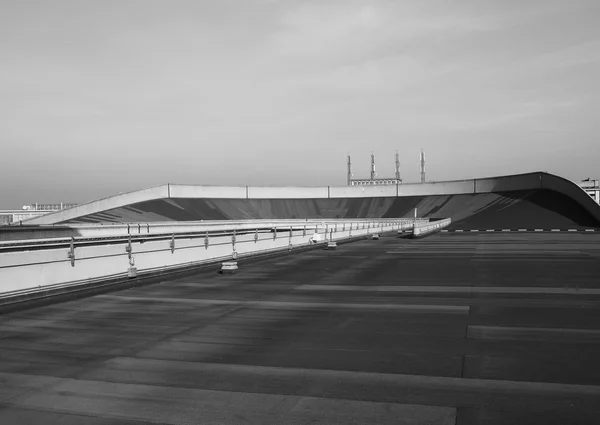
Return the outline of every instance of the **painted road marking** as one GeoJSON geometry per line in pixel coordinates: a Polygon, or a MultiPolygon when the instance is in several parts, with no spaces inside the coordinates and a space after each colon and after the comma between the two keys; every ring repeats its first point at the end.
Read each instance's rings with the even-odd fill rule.
{"type": "Polygon", "coordinates": [[[600,330],[557,328],[514,327],[468,325],[467,338],[471,339],[502,340],[548,341],[577,342],[600,342],[600,330]]]}
{"type": "Polygon", "coordinates": [[[268,301],[243,301],[223,299],[199,299],[177,298],[147,297],[139,297],[115,295],[107,295],[97,296],[103,299],[111,299],[123,301],[134,301],[144,302],[153,301],[169,303],[209,306],[218,306],[227,305],[242,306],[252,308],[268,308],[294,310],[305,310],[324,309],[328,310],[337,309],[381,310],[404,311],[414,313],[436,313],[459,314],[469,314],[470,306],[444,305],[399,304],[357,303],[304,302],[268,301]]]}
{"type": "Polygon", "coordinates": [[[383,285],[371,286],[347,285],[320,285],[307,284],[298,286],[295,290],[312,291],[342,291],[365,292],[404,292],[408,293],[417,292],[450,293],[465,293],[469,294],[476,293],[499,294],[570,294],[593,295],[600,295],[600,288],[579,288],[581,289],[558,287],[483,287],[461,286],[430,286],[426,285],[418,286],[387,286],[383,285]]]}

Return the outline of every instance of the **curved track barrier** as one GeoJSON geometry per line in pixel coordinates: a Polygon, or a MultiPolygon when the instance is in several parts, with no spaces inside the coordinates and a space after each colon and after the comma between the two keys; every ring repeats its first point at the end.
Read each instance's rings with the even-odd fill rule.
{"type": "Polygon", "coordinates": [[[576,184],[561,177],[541,172],[526,174],[454,181],[379,186],[309,187],[261,187],[245,186],[233,187],[166,185],[106,198],[25,221],[22,224],[109,223],[213,220],[335,219],[384,218],[410,217],[414,208],[418,209],[422,217],[451,218],[455,229],[525,228],[533,226],[564,229],[600,227],[600,206],[576,184]]]}
{"type": "Polygon", "coordinates": [[[412,238],[420,238],[439,232],[443,229],[448,227],[451,223],[451,218],[446,219],[425,224],[416,224],[413,229],[412,238]]]}
{"type": "MultiPolygon", "coordinates": [[[[311,248],[325,247],[329,241],[342,242],[365,238],[371,235],[395,232],[409,220],[359,220],[353,221],[339,220],[335,221],[272,222],[239,223],[235,225],[219,223],[190,225],[166,225],[134,228],[140,233],[132,233],[132,226],[118,227],[112,235],[100,234],[83,237],[38,239],[4,242],[0,243],[0,305],[40,298],[112,282],[117,284],[125,280],[154,275],[226,261],[311,248]]],[[[92,232],[92,228],[88,227],[86,232],[92,232]]],[[[106,232],[106,227],[97,229],[106,232]]]]}

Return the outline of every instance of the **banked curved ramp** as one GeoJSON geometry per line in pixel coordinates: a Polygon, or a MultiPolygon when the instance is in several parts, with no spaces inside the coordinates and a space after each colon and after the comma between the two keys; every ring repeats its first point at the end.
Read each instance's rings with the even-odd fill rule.
{"type": "Polygon", "coordinates": [[[451,229],[579,229],[600,227],[600,208],[577,184],[558,176],[541,172],[526,174],[478,179],[392,186],[350,187],[228,187],[175,185],[169,184],[110,197],[30,220],[26,224],[125,223],[141,223],[172,221],[331,218],[399,218],[412,216],[416,207],[421,218],[452,218],[451,229]]]}

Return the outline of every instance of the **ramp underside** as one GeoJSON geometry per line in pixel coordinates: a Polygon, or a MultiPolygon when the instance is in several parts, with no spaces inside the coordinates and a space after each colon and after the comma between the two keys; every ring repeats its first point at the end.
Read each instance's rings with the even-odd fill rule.
{"type": "Polygon", "coordinates": [[[103,223],[223,220],[330,218],[397,218],[414,216],[414,208],[418,208],[418,216],[428,218],[452,218],[454,229],[519,228],[579,228],[598,227],[600,223],[574,200],[557,192],[546,190],[526,190],[492,193],[422,196],[363,198],[312,199],[206,199],[176,198],[151,200],[76,218],[64,223],[103,223]]]}

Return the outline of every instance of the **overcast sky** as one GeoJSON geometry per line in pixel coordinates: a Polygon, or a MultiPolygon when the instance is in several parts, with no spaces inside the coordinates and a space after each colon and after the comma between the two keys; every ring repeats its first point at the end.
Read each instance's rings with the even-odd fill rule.
{"type": "Polygon", "coordinates": [[[79,202],[164,183],[220,185],[345,185],[347,153],[352,155],[355,177],[369,175],[370,153],[375,151],[378,175],[393,175],[395,150],[401,153],[401,173],[405,181],[419,181],[419,150],[425,149],[427,180],[447,180],[545,170],[576,180],[600,177],[599,105],[600,97],[600,0],[380,1],[279,0],[149,1],[109,0],[0,0],[0,207],[7,208],[38,202],[79,202]]]}

